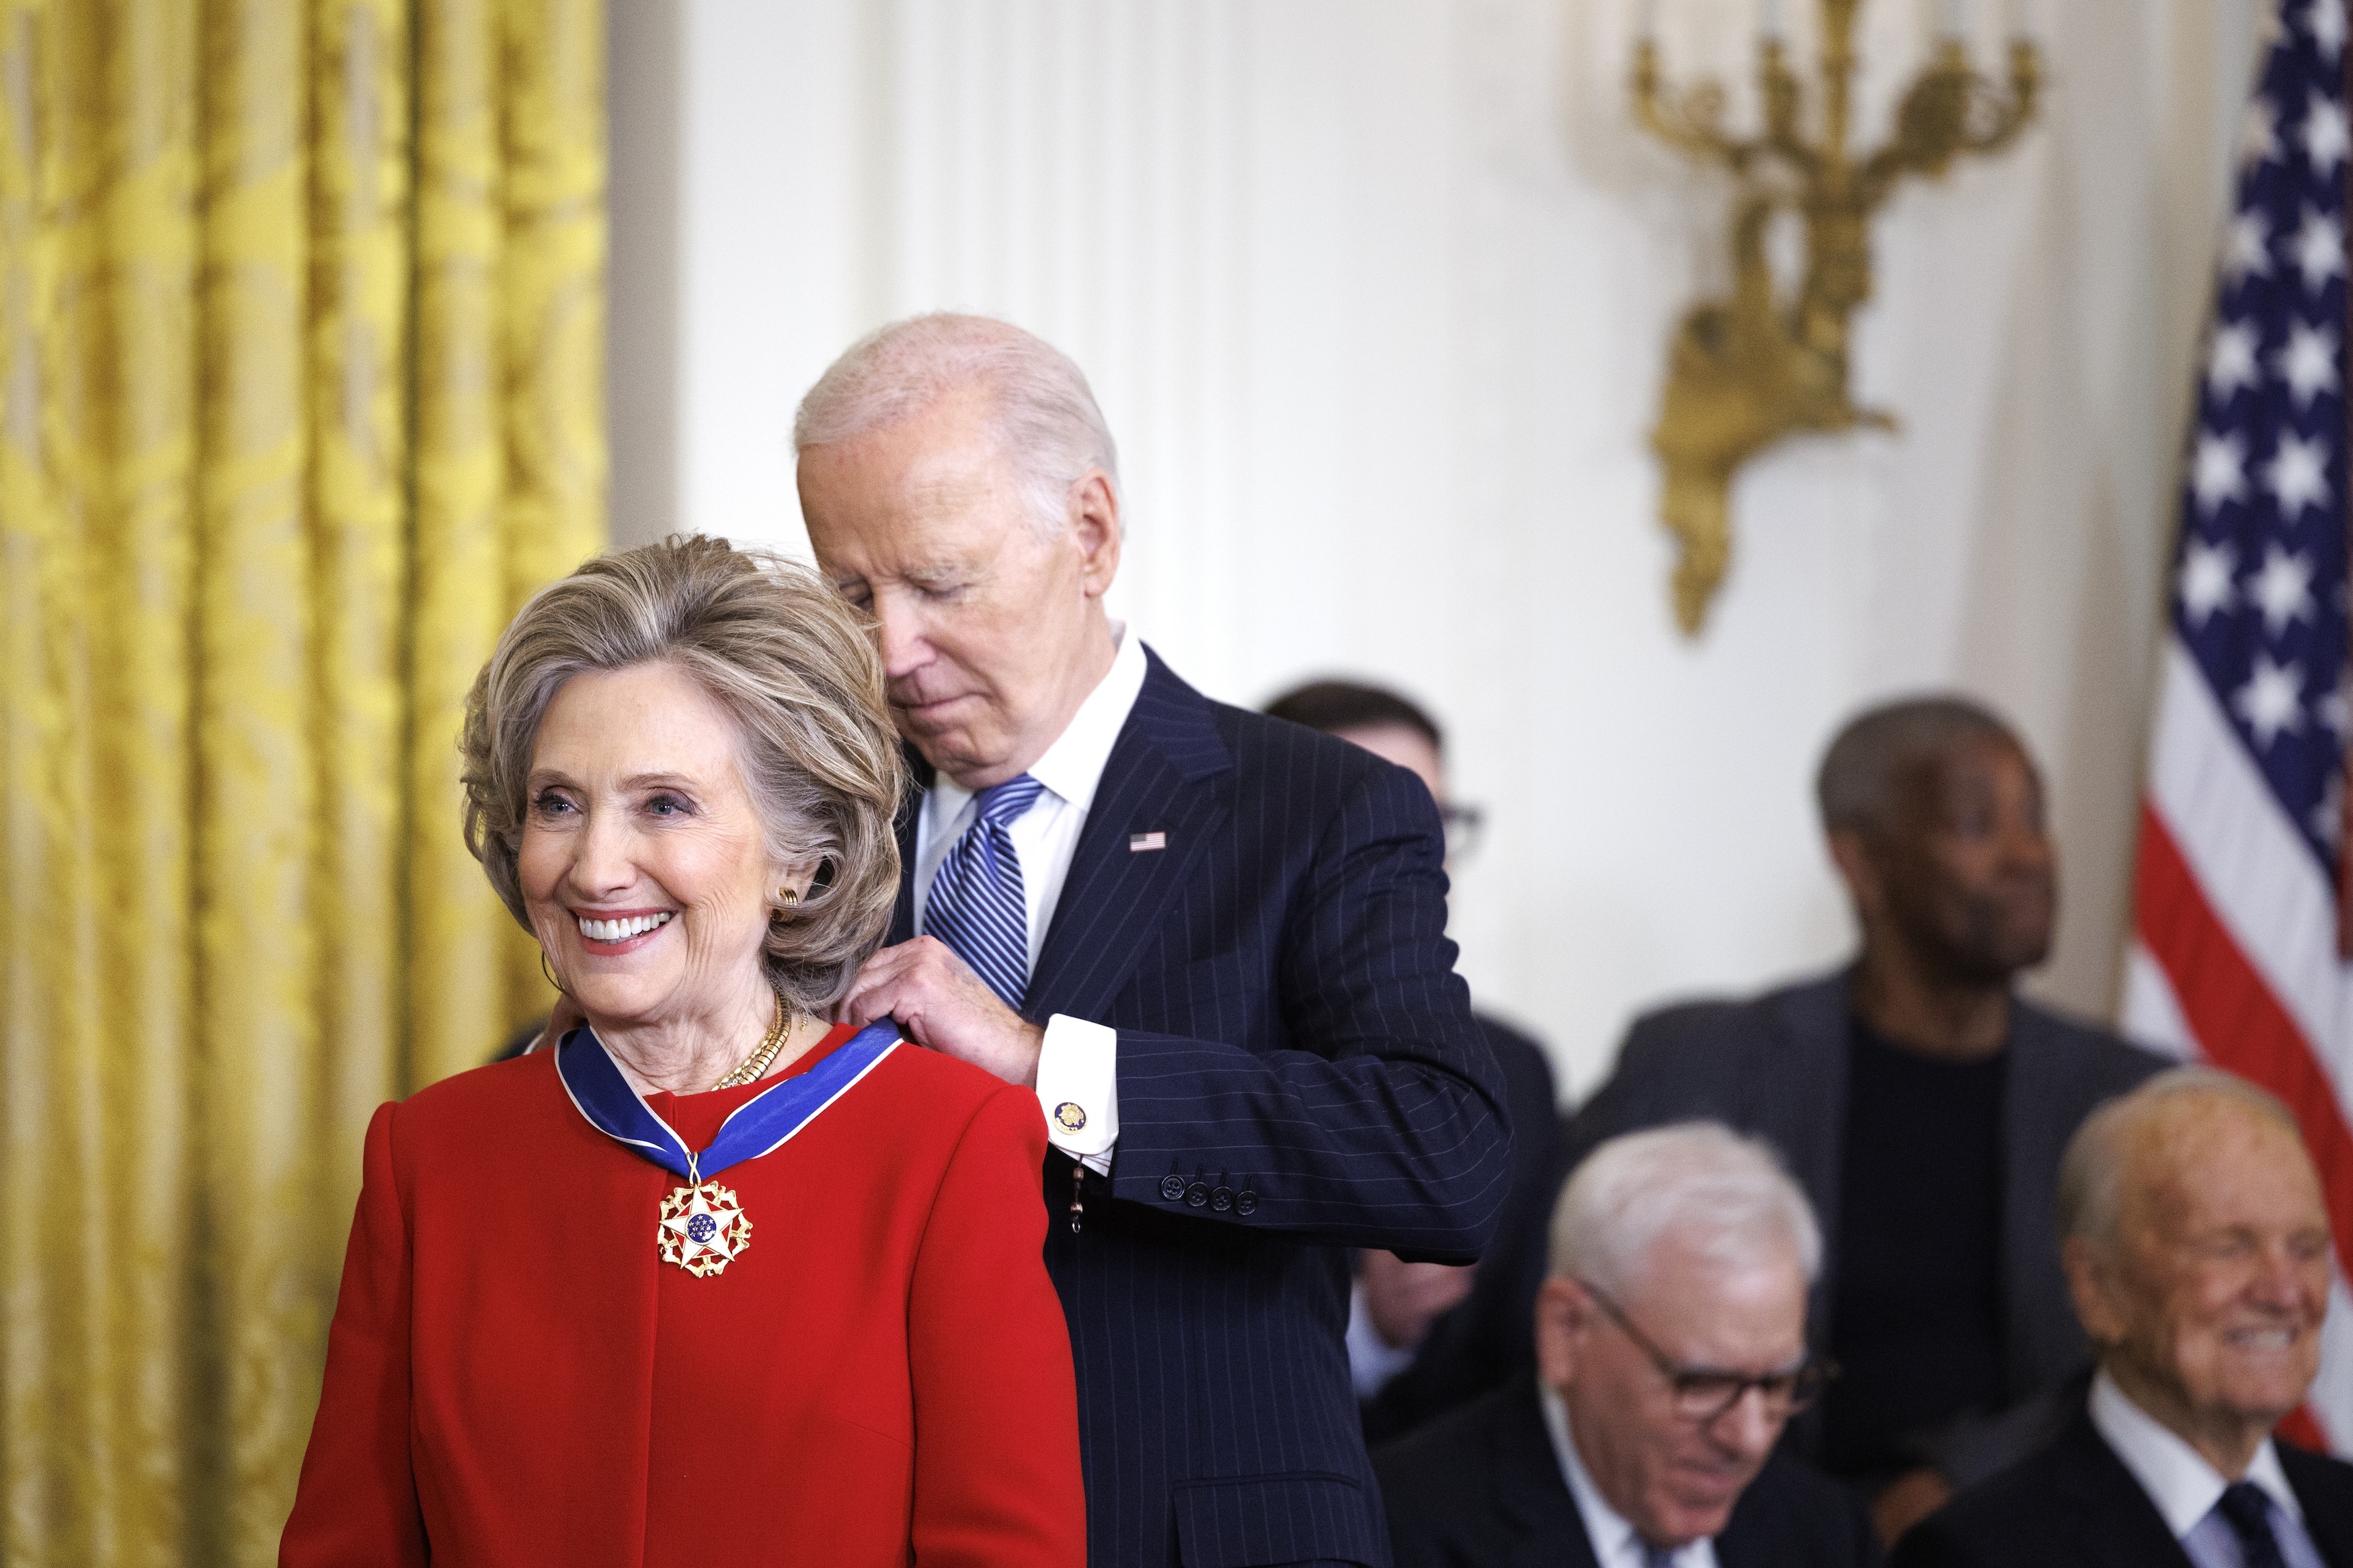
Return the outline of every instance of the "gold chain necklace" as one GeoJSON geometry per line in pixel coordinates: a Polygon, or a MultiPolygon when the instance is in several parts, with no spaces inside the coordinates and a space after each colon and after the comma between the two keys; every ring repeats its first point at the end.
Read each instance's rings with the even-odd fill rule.
{"type": "Polygon", "coordinates": [[[777,1005],[775,1019],[760,1045],[749,1058],[712,1086],[713,1090],[735,1087],[754,1082],[765,1075],[778,1054],[797,1016],[782,991],[777,988],[775,993],[777,1005]]]}

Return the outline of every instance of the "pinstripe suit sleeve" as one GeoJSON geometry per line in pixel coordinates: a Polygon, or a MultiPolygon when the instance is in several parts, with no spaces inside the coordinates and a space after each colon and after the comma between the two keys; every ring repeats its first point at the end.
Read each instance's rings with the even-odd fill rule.
{"type": "Polygon", "coordinates": [[[1474,1019],[1446,936],[1442,835],[1429,793],[1402,769],[1368,767],[1330,810],[1284,918],[1273,961],[1282,1021],[1292,1048],[1260,1052],[1220,1042],[1122,1028],[1119,1037],[1120,1134],[1113,1176],[1115,1195],[1166,1205],[1159,1187],[1172,1174],[1254,1196],[1200,1218],[1332,1243],[1389,1248],[1414,1257],[1468,1261],[1483,1247],[1511,1181],[1510,1141],[1500,1072],[1474,1019]]]}

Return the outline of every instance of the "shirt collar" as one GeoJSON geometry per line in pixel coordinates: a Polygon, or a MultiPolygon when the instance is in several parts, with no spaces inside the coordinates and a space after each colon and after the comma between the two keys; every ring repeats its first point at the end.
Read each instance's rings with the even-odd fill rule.
{"type": "Polygon", "coordinates": [[[1117,739],[1139,695],[1147,671],[1140,637],[1128,636],[1124,623],[1113,623],[1112,631],[1117,646],[1113,664],[1080,707],[1062,733],[1028,772],[1065,802],[1083,811],[1089,808],[1117,739]]]}
{"type": "MultiPolygon", "coordinates": [[[[2087,1408],[2094,1427],[2147,1492],[2176,1540],[2186,1537],[2216,1506],[2229,1482],[2192,1446],[2137,1405],[2103,1369],[2094,1378],[2087,1408]]],[[[2302,1522],[2301,1506],[2287,1481],[2272,1440],[2266,1436],[2251,1463],[2246,1477],[2293,1519],[2302,1522]]]]}
{"type": "MultiPolygon", "coordinates": [[[[1117,647],[1113,665],[1079,707],[1065,729],[1027,773],[1063,802],[1083,810],[1089,808],[1116,741],[1140,693],[1147,671],[1141,637],[1130,635],[1124,622],[1110,625],[1117,647]]],[[[973,795],[943,772],[935,776],[932,799],[941,823],[955,823],[973,795]]]]}
{"type": "Polygon", "coordinates": [[[1576,1503],[1598,1561],[1604,1565],[1627,1561],[1641,1561],[1643,1545],[1634,1526],[1609,1505],[1583,1466],[1568,1425],[1565,1403],[1554,1388],[1539,1381],[1538,1393],[1556,1461],[1576,1503]]]}

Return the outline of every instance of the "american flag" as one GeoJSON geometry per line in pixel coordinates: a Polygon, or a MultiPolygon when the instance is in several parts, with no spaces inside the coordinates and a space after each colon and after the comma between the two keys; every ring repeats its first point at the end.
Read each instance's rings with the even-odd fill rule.
{"type": "Polygon", "coordinates": [[[2353,1307],[2342,1276],[2353,1247],[2353,967],[2342,957],[2345,752],[2353,721],[2353,678],[2348,678],[2347,184],[2353,147],[2346,103],[2346,0],[2286,0],[2273,25],[2260,83],[2244,121],[2233,208],[2225,232],[2181,503],[2179,534],[2138,853],[2134,940],[2127,968],[2125,1024],[2130,1032],[2241,1073],[2279,1093],[2297,1113],[2328,1194],[2339,1263],[2323,1342],[2323,1369],[2296,1436],[2353,1447],[2353,1307]]]}

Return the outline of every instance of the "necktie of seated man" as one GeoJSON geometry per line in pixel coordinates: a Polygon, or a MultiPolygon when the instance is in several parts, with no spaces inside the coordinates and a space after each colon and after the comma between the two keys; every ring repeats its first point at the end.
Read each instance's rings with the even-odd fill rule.
{"type": "Polygon", "coordinates": [[[2239,1542],[2245,1568],[2285,1568],[2285,1561],[2270,1521],[2268,1498],[2259,1486],[2244,1480],[2227,1486],[2217,1506],[2239,1542]]]}
{"type": "Polygon", "coordinates": [[[1033,805],[1045,786],[1027,773],[978,792],[976,816],[943,859],[925,902],[924,930],[959,955],[1009,1007],[1019,1010],[1029,984],[1029,935],[1023,875],[1008,827],[1033,805]]]}

